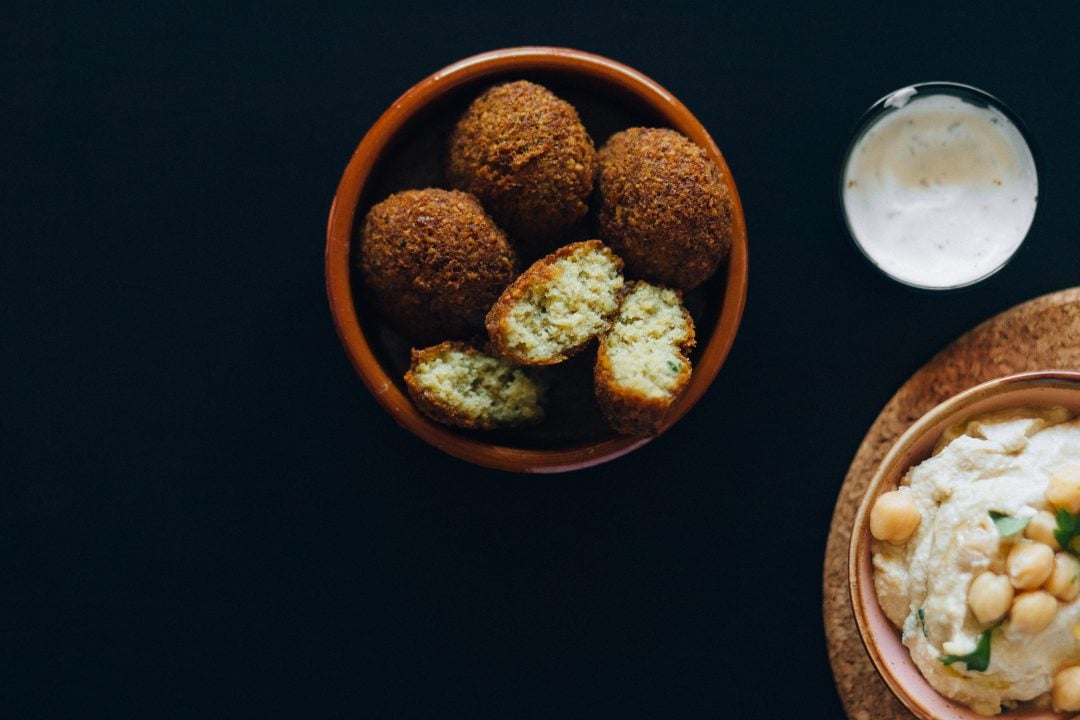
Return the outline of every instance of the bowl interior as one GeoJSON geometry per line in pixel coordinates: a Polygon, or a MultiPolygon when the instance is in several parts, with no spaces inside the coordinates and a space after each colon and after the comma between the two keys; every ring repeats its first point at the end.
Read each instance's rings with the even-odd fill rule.
{"type": "MultiPolygon", "coordinates": [[[[879,606],[874,588],[869,521],[869,510],[879,495],[896,487],[908,468],[929,457],[938,438],[952,425],[974,415],[1007,408],[1030,406],[1062,406],[1080,414],[1080,372],[1049,371],[1016,375],[988,382],[964,392],[944,402],[915,423],[894,445],[871,481],[856,516],[851,545],[850,570],[853,607],[861,637],[878,672],[901,701],[921,719],[974,720],[984,716],[937,693],[923,677],[901,641],[899,630],[893,626],[879,606]]],[[[1011,711],[1002,717],[1056,720],[1067,715],[1044,711],[1011,711]]]]}
{"type": "MultiPolygon", "coordinates": [[[[339,332],[359,372],[384,406],[405,426],[447,452],[481,464],[518,470],[563,470],[607,460],[643,444],[648,439],[619,437],[606,424],[595,401],[592,376],[595,343],[565,363],[546,368],[551,388],[547,419],[537,427],[486,432],[461,430],[437,425],[415,412],[407,398],[403,377],[409,365],[411,342],[385,323],[367,301],[357,259],[364,218],[371,206],[399,190],[428,187],[449,187],[444,178],[446,146],[453,125],[471,102],[489,86],[521,78],[542,84],[575,107],[598,149],[613,132],[632,126],[672,127],[684,133],[712,154],[727,176],[727,168],[704,128],[675,99],[646,78],[603,58],[559,49],[529,49],[484,55],[481,62],[463,61],[421,83],[390,108],[360,145],[374,151],[369,172],[353,178],[356,197],[346,197],[351,162],[331,212],[327,257],[329,290],[339,332]],[[335,303],[334,252],[335,219],[338,227],[348,226],[347,270],[349,303],[335,303]],[[356,329],[367,347],[359,349],[343,325],[351,325],[350,309],[358,322],[356,329]],[[376,131],[394,113],[400,119],[381,137],[376,131]],[[351,217],[334,218],[352,207],[351,217]],[[375,366],[364,356],[369,351],[375,366]]],[[[689,388],[671,414],[668,425],[680,418],[701,395],[723,361],[737,326],[745,296],[745,224],[734,183],[727,177],[735,211],[733,254],[710,280],[685,295],[684,301],[695,322],[699,342],[694,355],[695,374],[689,388]],[[717,332],[717,327],[724,327],[724,339],[717,332]]],[[[587,217],[560,239],[560,244],[595,237],[595,194],[587,217]]],[[[523,265],[535,258],[523,257],[523,265]]]]}

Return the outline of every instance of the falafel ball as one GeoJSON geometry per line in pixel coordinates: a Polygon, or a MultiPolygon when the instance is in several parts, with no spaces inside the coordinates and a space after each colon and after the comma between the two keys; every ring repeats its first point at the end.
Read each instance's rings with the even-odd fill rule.
{"type": "Polygon", "coordinates": [[[600,206],[598,217],[598,233],[624,260],[629,274],[686,290],[692,289],[710,277],[729,252],[731,241],[731,200],[720,170],[704,150],[673,129],[631,128],[613,135],[598,153],[600,206]]]}
{"type": "Polygon", "coordinates": [[[524,80],[494,86],[474,101],[458,121],[450,137],[447,171],[448,180],[452,186],[474,193],[499,224],[517,241],[533,252],[547,252],[558,244],[564,231],[585,216],[593,186],[596,163],[595,147],[573,106],[539,85],[524,80]]]}
{"type": "Polygon", "coordinates": [[[410,338],[424,342],[454,338],[464,338],[483,331],[485,314],[517,273],[517,257],[506,236],[487,215],[475,197],[463,192],[429,188],[395,193],[372,207],[366,216],[360,250],[360,266],[365,284],[370,291],[375,305],[391,325],[410,338]]]}

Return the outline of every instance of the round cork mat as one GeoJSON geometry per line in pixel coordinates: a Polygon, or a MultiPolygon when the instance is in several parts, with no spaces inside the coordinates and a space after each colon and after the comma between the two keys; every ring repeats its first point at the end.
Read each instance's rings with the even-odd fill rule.
{"type": "Polygon", "coordinates": [[[1016,372],[1049,369],[1080,369],[1080,286],[1036,298],[991,318],[959,338],[919,370],[896,393],[881,412],[858,448],[840,491],[834,511],[825,557],[823,584],[823,610],[829,657],[837,687],[848,717],[860,720],[909,720],[913,717],[888,689],[875,670],[859,638],[852,611],[847,578],[848,548],[854,517],[871,476],[895,440],[922,415],[947,398],[981,382],[1016,372]]]}

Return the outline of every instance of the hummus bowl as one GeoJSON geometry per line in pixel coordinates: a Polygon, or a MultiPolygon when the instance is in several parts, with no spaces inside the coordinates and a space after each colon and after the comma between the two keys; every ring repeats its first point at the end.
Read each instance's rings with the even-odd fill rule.
{"type": "MultiPolygon", "coordinates": [[[[857,628],[871,661],[891,691],[916,716],[925,720],[970,720],[986,716],[939,693],[922,674],[901,638],[901,632],[889,619],[879,600],[875,587],[871,526],[872,509],[880,496],[896,489],[909,470],[930,457],[946,432],[970,418],[992,412],[1024,408],[1062,407],[1075,416],[1080,414],[1080,371],[1050,370],[1010,375],[978,385],[943,402],[914,423],[894,444],[871,479],[855,518],[849,551],[849,586],[857,628]]],[[[1071,717],[1077,713],[1058,713],[1048,710],[1006,710],[1001,717],[1052,719],[1071,717]]]]}

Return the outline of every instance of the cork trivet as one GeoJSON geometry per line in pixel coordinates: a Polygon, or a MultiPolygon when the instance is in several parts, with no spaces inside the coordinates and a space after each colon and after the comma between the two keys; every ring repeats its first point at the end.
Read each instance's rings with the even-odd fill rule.
{"type": "Polygon", "coordinates": [[[920,417],[944,399],[983,381],[1017,372],[1044,369],[1080,369],[1080,286],[1034,299],[991,318],[959,338],[918,371],[899,390],[880,413],[855,454],[836,503],[826,550],[823,581],[823,610],[830,663],[846,713],[853,720],[909,720],[912,716],[894,696],[877,674],[863,646],[854,623],[848,587],[847,564],[849,542],[855,514],[873,472],[895,440],[920,417]]]}

